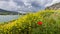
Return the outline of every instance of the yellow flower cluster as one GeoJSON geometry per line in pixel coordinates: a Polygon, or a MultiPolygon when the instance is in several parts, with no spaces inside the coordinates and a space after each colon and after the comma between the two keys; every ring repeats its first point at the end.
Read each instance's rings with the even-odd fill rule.
{"type": "MultiPolygon", "coordinates": [[[[40,34],[44,28],[44,27],[47,27],[47,28],[45,28],[46,29],[50,32],[50,30],[48,30],[50,26],[50,25],[48,26],[48,23],[50,24],[50,22],[52,23],[52,22],[55,22],[55,21],[54,21],[55,19],[57,19],[56,22],[59,24],[59,22],[60,22],[59,19],[58,19],[59,17],[58,16],[55,16],[56,18],[53,17],[52,15],[54,15],[58,13],[59,16],[60,10],[42,10],[42,11],[39,11],[35,13],[29,13],[29,14],[25,15],[24,16],[20,17],[17,20],[13,20],[14,21],[8,22],[7,24],[3,24],[4,25],[0,24],[0,34],[27,34],[27,31],[28,33],[31,34],[31,31],[32,29],[34,30],[33,28],[39,27],[38,29],[34,29],[38,31],[39,28],[42,28],[42,30],[39,30],[40,31],[40,34]],[[39,27],[39,25],[37,23],[38,21],[42,21],[43,23],[42,27],[39,27]],[[47,23],[47,22],[49,22],[47,23]],[[52,19],[53,18],[53,19],[52,19]],[[54,20],[53,20],[54,19],[54,20]]],[[[51,27],[53,31],[53,29],[55,28],[54,24],[52,25],[51,26],[53,26],[53,27],[51,27]],[[54,27],[54,28],[53,27],[54,27]]],[[[44,32],[46,32],[45,30],[44,32]]],[[[56,24],[55,24],[56,25],[56,24]]],[[[55,31],[55,30],[54,31],[55,31]]]]}

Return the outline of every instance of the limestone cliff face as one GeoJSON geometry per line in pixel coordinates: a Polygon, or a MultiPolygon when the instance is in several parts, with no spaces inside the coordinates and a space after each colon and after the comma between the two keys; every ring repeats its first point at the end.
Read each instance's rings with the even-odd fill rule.
{"type": "Polygon", "coordinates": [[[60,3],[55,3],[57,4],[54,4],[46,8],[47,9],[51,9],[55,10],[60,9],[60,3]]]}

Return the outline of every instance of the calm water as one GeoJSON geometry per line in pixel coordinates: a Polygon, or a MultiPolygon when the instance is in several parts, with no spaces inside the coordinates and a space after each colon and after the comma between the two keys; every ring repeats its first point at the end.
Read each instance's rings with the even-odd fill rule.
{"type": "Polygon", "coordinates": [[[0,22],[6,22],[16,19],[18,19],[19,16],[17,15],[0,15],[0,22]]]}

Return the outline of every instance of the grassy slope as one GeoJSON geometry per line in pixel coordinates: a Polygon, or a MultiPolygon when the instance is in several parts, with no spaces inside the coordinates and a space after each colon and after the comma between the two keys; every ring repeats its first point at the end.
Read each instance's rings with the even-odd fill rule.
{"type": "Polygon", "coordinates": [[[23,17],[21,17],[14,21],[10,22],[7,23],[8,23],[0,26],[0,33],[2,33],[2,34],[7,34],[8,33],[8,34],[18,34],[21,33],[21,34],[27,34],[28,31],[30,34],[60,34],[60,12],[59,12],[60,10],[43,10],[43,11],[40,11],[36,13],[31,13],[24,16],[23,17]],[[42,21],[43,23],[42,25],[39,25],[37,24],[38,21],[42,21]],[[23,33],[23,32],[25,32],[23,33]],[[31,29],[32,29],[32,30],[31,29]],[[31,32],[32,31],[32,32],[31,32]]]}

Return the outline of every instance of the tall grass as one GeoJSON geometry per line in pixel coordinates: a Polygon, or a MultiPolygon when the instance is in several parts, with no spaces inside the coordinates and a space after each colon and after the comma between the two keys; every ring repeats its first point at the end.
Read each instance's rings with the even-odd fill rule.
{"type": "Polygon", "coordinates": [[[16,20],[6,23],[8,24],[0,25],[0,34],[60,34],[60,10],[41,10],[43,11],[39,11],[35,13],[30,13],[21,17],[16,20]],[[39,22],[42,22],[42,24],[37,23],[39,22]]]}

